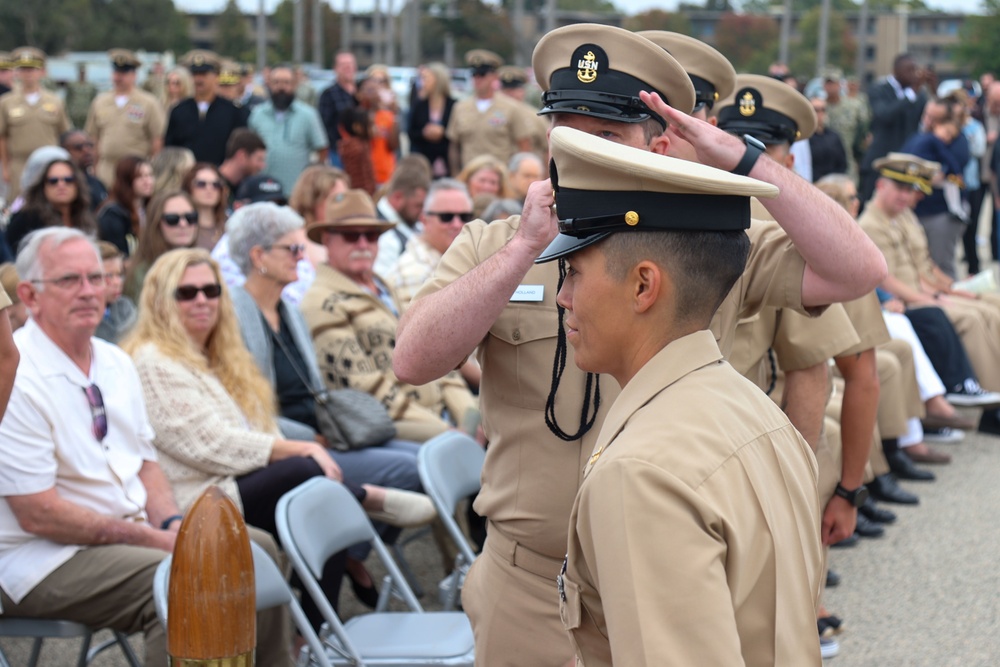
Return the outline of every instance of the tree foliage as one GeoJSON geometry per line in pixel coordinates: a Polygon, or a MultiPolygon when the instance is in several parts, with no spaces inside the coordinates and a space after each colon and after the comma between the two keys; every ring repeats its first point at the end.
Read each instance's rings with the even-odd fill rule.
{"type": "Polygon", "coordinates": [[[680,12],[669,12],[658,9],[652,9],[626,18],[623,23],[623,27],[631,31],[658,30],[675,32],[690,35],[692,31],[691,23],[688,17],[680,12]]]}
{"type": "Polygon", "coordinates": [[[766,73],[768,67],[778,56],[778,36],[779,30],[777,22],[769,16],[745,14],[725,13],[716,25],[716,35],[715,46],[732,63],[736,70],[754,73],[766,73]]]}
{"type": "Polygon", "coordinates": [[[252,60],[253,44],[246,16],[234,0],[228,0],[216,23],[218,27],[215,49],[220,55],[239,61],[244,60],[252,60]],[[248,52],[252,57],[247,57],[248,52]]]}
{"type": "MultiPolygon", "coordinates": [[[[319,0],[300,0],[304,3],[303,10],[303,52],[304,60],[310,63],[313,59],[313,31],[316,27],[313,21],[314,2],[319,2],[321,10],[322,22],[323,47],[322,62],[326,67],[330,67],[336,53],[340,48],[340,36],[341,14],[332,10],[330,3],[319,0]]],[[[269,57],[269,62],[294,62],[294,0],[283,0],[275,9],[272,20],[277,30],[278,40],[269,57]]]]}
{"type": "MultiPolygon", "coordinates": [[[[784,7],[784,0],[745,0],[742,4],[743,11],[750,13],[769,13],[773,6],[784,7]]],[[[900,4],[900,0],[868,0],[868,10],[873,13],[877,12],[892,11],[900,4]]],[[[831,0],[831,9],[849,13],[860,11],[861,5],[861,0],[831,0]]],[[[821,6],[823,0],[792,0],[792,6],[793,12],[805,12],[821,6]]],[[[909,0],[907,3],[911,11],[930,11],[924,0],[909,0]]],[[[717,0],[707,0],[708,4],[717,0]]]]}
{"type": "Polygon", "coordinates": [[[453,35],[455,56],[460,59],[466,51],[476,48],[484,48],[495,52],[508,61],[512,60],[513,49],[510,20],[501,6],[488,5],[480,0],[453,0],[449,3],[441,0],[427,4],[428,12],[421,20],[421,37],[423,57],[426,61],[444,59],[445,34],[453,35]],[[455,14],[449,14],[448,4],[454,6],[455,14]]]}
{"type": "MultiPolygon", "coordinates": [[[[798,29],[799,37],[790,47],[791,61],[788,66],[795,75],[801,77],[809,77],[816,73],[821,9],[816,7],[805,14],[799,23],[798,29]]],[[[827,46],[827,65],[853,71],[857,49],[857,43],[842,13],[831,9],[829,17],[827,46]]]]}
{"type": "Polygon", "coordinates": [[[971,74],[978,75],[985,72],[1000,72],[1000,42],[997,38],[1000,33],[1000,0],[985,0],[985,13],[980,16],[967,16],[961,31],[958,45],[954,47],[952,54],[957,63],[964,66],[971,74]]]}

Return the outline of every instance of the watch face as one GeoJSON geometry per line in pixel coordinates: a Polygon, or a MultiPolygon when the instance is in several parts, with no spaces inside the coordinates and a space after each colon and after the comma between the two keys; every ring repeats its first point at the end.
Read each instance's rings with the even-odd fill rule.
{"type": "Polygon", "coordinates": [[[869,489],[865,486],[861,486],[854,494],[854,498],[853,505],[856,507],[860,507],[866,502],[869,497],[869,489]]]}

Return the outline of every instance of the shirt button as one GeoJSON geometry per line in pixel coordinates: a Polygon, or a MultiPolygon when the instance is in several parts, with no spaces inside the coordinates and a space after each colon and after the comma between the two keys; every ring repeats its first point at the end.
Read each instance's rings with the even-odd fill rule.
{"type": "Polygon", "coordinates": [[[520,331],[516,328],[513,332],[512,336],[513,340],[517,341],[520,340],[521,336],[520,331]]]}

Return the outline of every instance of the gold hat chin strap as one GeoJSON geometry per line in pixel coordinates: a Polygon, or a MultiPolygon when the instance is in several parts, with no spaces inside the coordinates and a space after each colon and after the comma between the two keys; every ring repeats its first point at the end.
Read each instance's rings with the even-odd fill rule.
{"type": "Polygon", "coordinates": [[[926,195],[931,194],[932,190],[931,186],[928,180],[915,175],[908,174],[887,168],[884,168],[879,171],[880,175],[895,181],[915,185],[926,195]]]}

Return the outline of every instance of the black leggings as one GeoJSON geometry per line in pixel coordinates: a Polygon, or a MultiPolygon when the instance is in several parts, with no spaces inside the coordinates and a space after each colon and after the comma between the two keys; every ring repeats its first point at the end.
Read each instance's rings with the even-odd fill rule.
{"type": "Polygon", "coordinates": [[[942,309],[934,306],[907,309],[905,313],[947,391],[952,392],[961,388],[966,379],[977,379],[961,340],[947,316],[942,309]]]}
{"type": "MultiPolygon", "coordinates": [[[[243,506],[246,523],[266,531],[278,539],[275,517],[278,501],[283,495],[311,478],[323,475],[322,469],[314,459],[308,457],[294,456],[271,464],[235,479],[243,506]]],[[[337,610],[341,585],[345,573],[346,551],[341,551],[330,557],[324,566],[319,582],[321,588],[335,610],[337,610]]],[[[301,602],[303,609],[313,627],[318,630],[323,621],[321,613],[309,595],[302,595],[301,602]]],[[[361,503],[366,493],[362,487],[344,482],[361,503]]],[[[302,588],[297,576],[293,576],[292,585],[302,588]]]]}

